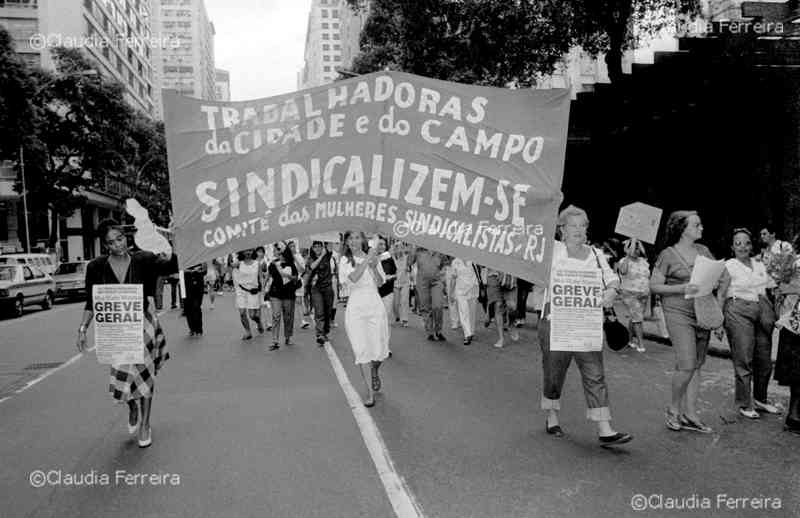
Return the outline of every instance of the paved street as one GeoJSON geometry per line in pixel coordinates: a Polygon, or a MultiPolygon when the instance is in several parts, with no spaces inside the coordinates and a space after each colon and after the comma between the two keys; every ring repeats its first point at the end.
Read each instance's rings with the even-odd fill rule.
{"type": "MultiPolygon", "coordinates": [[[[229,293],[205,314],[206,336],[190,339],[177,311],[168,311],[162,317],[172,357],[157,380],[153,419],[153,447],[143,451],[126,435],[126,407],[115,405],[107,392],[107,371],[89,352],[19,393],[15,391],[50,371],[27,366],[68,361],[74,356],[74,334],[82,307],[74,303],[0,322],[0,407],[0,515],[5,518],[113,516],[124,517],[390,517],[396,515],[325,350],[314,345],[312,331],[297,331],[295,347],[268,354],[266,336],[244,343],[229,293]],[[55,470],[84,477],[83,485],[32,487],[29,477],[33,470],[55,470]],[[116,483],[115,472],[177,474],[180,482],[166,485],[116,483]],[[110,484],[90,483],[102,474],[110,474],[110,484]]],[[[662,422],[672,355],[669,347],[650,342],[647,353],[605,353],[616,427],[633,434],[635,442],[612,451],[599,448],[591,425],[584,420],[585,405],[576,368],[569,373],[563,401],[562,423],[569,436],[558,440],[546,435],[538,404],[541,385],[540,358],[533,329],[523,329],[521,341],[502,350],[492,349],[494,334],[482,328],[473,347],[464,348],[453,331],[442,344],[425,341],[417,318],[409,329],[393,328],[392,357],[382,369],[385,389],[371,412],[393,466],[427,517],[684,516],[800,516],[800,440],[783,432],[780,417],[745,423],[733,414],[731,362],[710,357],[702,392],[703,417],[717,432],[708,436],[668,432],[662,422]],[[630,501],[635,494],[663,494],[665,499],[711,498],[711,509],[690,511],[658,510],[634,512],[630,501]],[[781,498],[781,510],[746,511],[717,504],[718,493],[732,497],[781,498]]],[[[341,325],[334,334],[334,349],[355,389],[363,387],[341,325]]],[[[773,398],[786,405],[787,392],[773,385],[773,398]]]]}

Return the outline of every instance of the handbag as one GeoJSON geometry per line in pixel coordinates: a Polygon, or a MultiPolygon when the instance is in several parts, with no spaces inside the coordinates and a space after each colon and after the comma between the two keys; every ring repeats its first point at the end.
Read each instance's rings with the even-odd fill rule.
{"type": "Polygon", "coordinates": [[[666,321],[663,309],[660,302],[653,306],[653,314],[656,320],[658,331],[660,335],[664,338],[669,338],[668,330],[666,325],[666,321]]]}
{"type": "MultiPolygon", "coordinates": [[[[724,316],[721,308],[716,298],[713,294],[693,298],[696,319],[698,327],[705,330],[714,330],[722,327],[724,320],[724,316]]],[[[685,258],[672,246],[674,252],[691,274],[693,267],[689,265],[685,258]]]]}
{"type": "Polygon", "coordinates": [[[251,295],[255,295],[259,293],[260,292],[260,288],[247,288],[239,284],[239,287],[243,290],[251,294],[251,295]]]}
{"type": "MultiPolygon", "coordinates": [[[[630,342],[630,334],[628,329],[619,321],[613,308],[604,309],[604,317],[603,328],[607,344],[610,349],[614,351],[619,351],[627,347],[630,342]]],[[[608,289],[602,273],[602,267],[596,252],[592,246],[590,248],[595,257],[596,262],[601,274],[601,281],[603,285],[604,291],[608,289]]]]}

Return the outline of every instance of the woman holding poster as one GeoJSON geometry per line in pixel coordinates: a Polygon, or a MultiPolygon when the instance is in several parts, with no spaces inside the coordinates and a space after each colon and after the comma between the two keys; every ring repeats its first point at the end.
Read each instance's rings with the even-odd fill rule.
{"type": "MultiPolygon", "coordinates": [[[[109,390],[117,401],[127,403],[129,408],[129,433],[138,435],[139,446],[145,448],[152,444],[150,419],[154,389],[154,378],[169,356],[165,349],[165,336],[155,313],[155,294],[157,277],[173,274],[174,264],[169,257],[144,251],[129,252],[127,238],[116,221],[107,220],[100,223],[98,230],[98,237],[109,253],[92,260],[86,267],[86,282],[87,300],[78,333],[77,348],[82,352],[86,349],[87,341],[86,333],[95,316],[95,307],[93,297],[93,287],[97,285],[142,285],[144,360],[143,364],[111,364],[109,390]]],[[[106,309],[106,316],[112,312],[106,309]]]]}
{"type": "Polygon", "coordinates": [[[700,384],[700,370],[705,361],[710,339],[710,331],[699,327],[693,299],[685,296],[697,294],[699,287],[690,283],[694,263],[698,256],[713,257],[708,248],[696,242],[702,237],[703,226],[698,214],[693,211],[678,211],[671,214],[667,222],[665,243],[666,247],[660,254],[653,269],[650,282],[651,292],[662,297],[662,304],[669,336],[676,356],[676,364],[672,379],[671,401],[665,412],[666,427],[673,431],[688,430],[703,433],[713,433],[712,429],[701,421],[697,413],[696,403],[700,384]]]}
{"type": "Polygon", "coordinates": [[[547,411],[546,432],[559,438],[565,434],[559,424],[560,398],[568,367],[574,358],[579,368],[587,404],[587,418],[597,424],[601,446],[624,444],[632,440],[632,435],[615,431],[611,426],[608,391],[605,379],[602,353],[603,343],[603,308],[610,308],[616,298],[619,281],[601,252],[587,245],[588,216],[585,211],[570,205],[559,214],[558,223],[561,240],[554,243],[550,281],[544,302],[543,317],[539,325],[539,339],[543,355],[544,384],[541,409],[547,411]]]}
{"type": "Polygon", "coordinates": [[[344,235],[344,251],[339,270],[340,283],[348,288],[349,296],[345,314],[345,328],[355,356],[355,363],[359,365],[368,396],[364,404],[367,408],[375,405],[374,393],[382,388],[378,371],[381,364],[389,355],[389,337],[387,313],[377,289],[383,282],[384,276],[381,270],[377,246],[368,247],[364,234],[358,231],[350,231],[344,235]]]}

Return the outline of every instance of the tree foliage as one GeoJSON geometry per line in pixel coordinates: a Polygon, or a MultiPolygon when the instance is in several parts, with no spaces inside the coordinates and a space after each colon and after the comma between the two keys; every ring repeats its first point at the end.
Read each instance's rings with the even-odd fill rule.
{"type": "MultiPolygon", "coordinates": [[[[56,215],[68,217],[85,204],[87,190],[96,189],[102,191],[109,177],[131,186],[142,204],[148,208],[157,223],[166,224],[169,219],[169,185],[163,124],[150,119],[130,106],[124,99],[124,86],[99,76],[93,62],[77,49],[58,48],[52,51],[57,70],[53,72],[30,68],[16,55],[8,33],[0,27],[0,143],[0,158],[15,161],[19,170],[19,146],[23,146],[26,183],[31,211],[50,209],[56,215]]],[[[53,218],[50,240],[51,247],[55,242],[57,218],[53,218]]]]}
{"type": "MultiPolygon", "coordinates": [[[[498,86],[527,86],[535,83],[539,76],[551,73],[566,53],[577,44],[593,55],[605,53],[612,82],[621,78],[623,52],[635,44],[637,37],[652,36],[674,20],[675,15],[697,13],[700,0],[370,0],[369,13],[361,38],[361,51],[353,65],[354,73],[366,73],[386,68],[401,70],[431,77],[462,82],[498,86]]],[[[352,9],[365,9],[365,0],[346,0],[352,9]]]]}

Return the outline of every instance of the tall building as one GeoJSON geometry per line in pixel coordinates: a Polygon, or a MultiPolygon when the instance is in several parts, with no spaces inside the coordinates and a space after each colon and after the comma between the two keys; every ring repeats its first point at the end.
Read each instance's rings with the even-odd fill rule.
{"type": "Polygon", "coordinates": [[[231,101],[230,86],[230,74],[228,71],[221,69],[216,69],[216,79],[215,84],[216,100],[223,101],[231,101]]]}
{"type": "MultiPolygon", "coordinates": [[[[29,64],[52,70],[56,67],[51,50],[59,46],[80,48],[94,61],[97,72],[105,78],[116,80],[124,86],[124,98],[131,106],[152,117],[157,116],[161,109],[161,90],[155,70],[153,58],[159,42],[154,40],[151,27],[152,0],[0,0],[0,24],[10,32],[15,42],[17,51],[29,64]]],[[[99,220],[110,217],[121,218],[121,200],[132,194],[133,190],[126,179],[109,175],[101,186],[86,190],[87,204],[67,218],[59,217],[57,225],[58,248],[54,252],[64,259],[93,258],[101,251],[94,230],[99,220]]],[[[16,171],[13,162],[0,163],[0,252],[22,250],[25,240],[25,230],[23,206],[20,194],[15,191],[16,171]]],[[[32,248],[43,249],[52,229],[54,215],[49,211],[33,209],[28,198],[30,239],[32,248]]]]}
{"type": "Polygon", "coordinates": [[[160,90],[154,80],[152,56],[153,41],[150,24],[151,8],[150,0],[0,0],[0,22],[13,36],[17,50],[29,64],[41,66],[46,69],[55,69],[51,50],[57,46],[80,47],[99,65],[99,74],[118,81],[124,85],[126,102],[153,117],[156,112],[156,106],[160,105],[160,90]]]}
{"type": "Polygon", "coordinates": [[[172,89],[183,95],[209,100],[216,99],[215,87],[216,77],[214,50],[214,41],[215,31],[206,11],[204,0],[153,0],[158,12],[153,18],[153,32],[157,34],[160,40],[175,41],[175,45],[162,46],[158,55],[160,80],[163,89],[172,89]]]}
{"type": "Polygon", "coordinates": [[[361,0],[359,9],[356,10],[350,7],[348,3],[343,3],[340,15],[340,29],[342,50],[341,57],[341,69],[348,70],[352,68],[353,61],[360,51],[360,39],[363,28],[369,13],[371,2],[370,0],[361,0]]]}
{"type": "Polygon", "coordinates": [[[304,65],[298,76],[298,89],[311,88],[332,82],[337,76],[336,69],[340,67],[342,62],[342,48],[340,12],[344,8],[342,0],[313,0],[308,20],[304,57],[304,65]]]}

